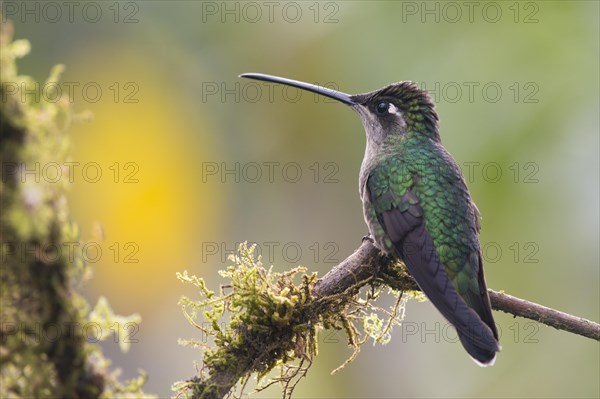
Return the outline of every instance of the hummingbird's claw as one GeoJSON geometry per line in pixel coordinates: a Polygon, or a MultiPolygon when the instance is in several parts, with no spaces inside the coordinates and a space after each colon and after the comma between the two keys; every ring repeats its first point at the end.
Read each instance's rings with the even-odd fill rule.
{"type": "Polygon", "coordinates": [[[371,234],[366,234],[368,235],[363,236],[361,242],[361,243],[367,240],[371,242],[372,243],[374,243],[374,240],[371,234]]]}

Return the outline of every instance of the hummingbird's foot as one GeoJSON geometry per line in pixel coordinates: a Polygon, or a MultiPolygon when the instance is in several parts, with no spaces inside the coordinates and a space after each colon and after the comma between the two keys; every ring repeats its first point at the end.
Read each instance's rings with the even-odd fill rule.
{"type": "Polygon", "coordinates": [[[374,240],[371,234],[366,234],[368,235],[363,236],[361,242],[361,243],[367,240],[371,242],[372,243],[374,243],[374,240]]]}

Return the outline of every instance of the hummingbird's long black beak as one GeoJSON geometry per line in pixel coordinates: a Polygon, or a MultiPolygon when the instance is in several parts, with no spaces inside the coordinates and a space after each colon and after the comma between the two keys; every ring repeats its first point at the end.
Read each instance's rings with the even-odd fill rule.
{"type": "Polygon", "coordinates": [[[332,89],[295,80],[269,75],[257,73],[245,73],[238,76],[245,78],[277,83],[299,88],[305,90],[325,96],[339,101],[348,105],[353,105],[356,103],[351,99],[351,95],[338,91],[332,89]]]}

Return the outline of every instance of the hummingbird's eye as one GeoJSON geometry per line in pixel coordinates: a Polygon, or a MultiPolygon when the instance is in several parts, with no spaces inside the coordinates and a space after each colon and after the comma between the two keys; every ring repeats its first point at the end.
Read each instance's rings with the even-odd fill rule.
{"type": "Polygon", "coordinates": [[[380,102],[376,107],[376,112],[381,115],[382,115],[388,112],[389,107],[389,103],[387,102],[380,102]]]}

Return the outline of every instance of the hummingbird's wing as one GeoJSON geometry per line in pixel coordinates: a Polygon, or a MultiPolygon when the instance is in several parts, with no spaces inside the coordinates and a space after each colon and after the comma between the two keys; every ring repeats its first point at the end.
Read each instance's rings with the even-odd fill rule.
{"type": "MultiPolygon", "coordinates": [[[[455,326],[462,344],[470,355],[481,365],[493,364],[495,354],[499,349],[496,330],[490,308],[479,251],[477,247],[478,260],[468,256],[464,261],[468,263],[476,260],[477,264],[456,265],[451,263],[457,261],[452,256],[463,252],[463,248],[442,247],[438,253],[432,235],[428,232],[425,221],[425,210],[417,192],[412,176],[399,177],[389,165],[381,165],[372,170],[366,183],[368,199],[371,203],[372,216],[378,223],[384,238],[380,244],[388,252],[394,253],[403,260],[411,274],[427,297],[449,322],[455,326]],[[445,266],[441,259],[448,260],[449,266],[445,266]],[[461,287],[461,296],[456,288],[461,287]]],[[[429,212],[431,207],[425,207],[429,212]]]]}

